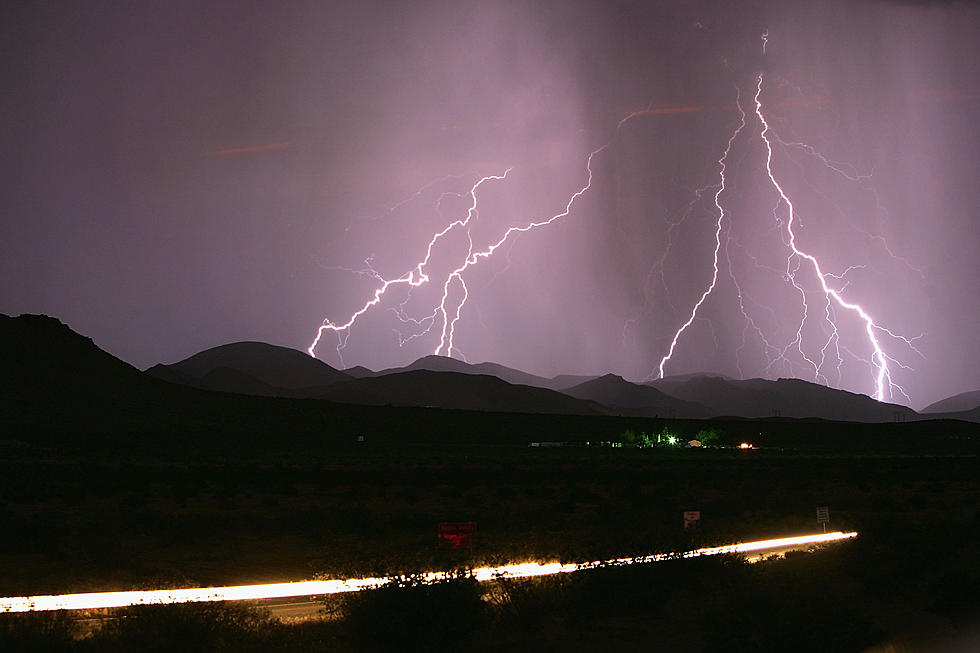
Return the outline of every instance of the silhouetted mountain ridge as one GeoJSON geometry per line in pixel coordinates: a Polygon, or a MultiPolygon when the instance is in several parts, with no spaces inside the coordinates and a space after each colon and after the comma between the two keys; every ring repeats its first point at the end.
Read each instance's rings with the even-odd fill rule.
{"type": "Polygon", "coordinates": [[[873,422],[905,421],[919,418],[918,414],[908,407],[876,401],[868,396],[831,388],[799,379],[782,379],[775,380],[757,379],[737,380],[716,376],[697,375],[681,380],[668,378],[647,383],[676,398],[708,404],[714,411],[713,416],[812,418],[842,421],[873,422]]]}
{"type": "Polygon", "coordinates": [[[174,383],[210,390],[265,396],[306,397],[320,395],[328,386],[353,378],[302,352],[289,348],[258,342],[237,342],[208,349],[171,365],[158,364],[146,370],[147,374],[174,383]]]}
{"type": "Polygon", "coordinates": [[[370,376],[373,376],[377,373],[363,366],[355,366],[342,370],[344,373],[353,378],[362,378],[370,376]]]}
{"type": "Polygon", "coordinates": [[[337,402],[403,406],[419,406],[487,411],[574,414],[600,414],[604,411],[600,407],[553,390],[509,383],[492,375],[478,375],[460,372],[417,369],[361,378],[334,385],[319,397],[337,402]]]}
{"type": "Polygon", "coordinates": [[[157,365],[148,369],[146,373],[170,382],[202,389],[242,394],[281,397],[315,397],[337,402],[374,405],[417,406],[491,411],[584,414],[596,414],[603,411],[597,406],[535,385],[514,383],[521,380],[543,383],[549,380],[492,363],[473,365],[447,357],[427,356],[404,368],[373,372],[365,368],[351,368],[352,374],[341,372],[299,351],[257,342],[240,342],[208,349],[172,365],[157,365]]]}
{"type": "Polygon", "coordinates": [[[919,411],[921,413],[946,413],[970,411],[980,407],[980,390],[974,390],[951,396],[931,404],[919,411]]]}
{"type": "Polygon", "coordinates": [[[452,372],[473,375],[488,375],[493,376],[512,384],[517,384],[543,388],[549,387],[550,380],[545,378],[507,367],[496,363],[488,362],[473,364],[449,357],[434,355],[427,355],[405,366],[385,369],[372,374],[372,376],[384,376],[408,371],[423,370],[435,372],[452,372]]]}
{"type": "Polygon", "coordinates": [[[91,338],[80,335],[55,318],[44,315],[24,315],[13,317],[0,314],[0,358],[4,362],[0,367],[0,388],[5,396],[33,397],[39,394],[53,398],[66,395],[74,397],[109,394],[116,396],[126,396],[155,385],[155,381],[144,376],[140,371],[97,347],[91,338]]]}
{"type": "Polygon", "coordinates": [[[562,390],[564,394],[583,399],[588,399],[610,407],[634,414],[646,416],[675,417],[705,417],[711,415],[711,409],[698,403],[672,397],[652,387],[632,383],[615,374],[608,374],[562,390]]]}
{"type": "MultiPolygon", "coordinates": [[[[796,379],[763,380],[737,380],[717,375],[685,375],[637,385],[613,374],[592,378],[565,375],[548,379],[493,363],[470,364],[445,357],[427,356],[404,368],[379,372],[353,367],[348,375],[297,350],[254,342],[233,343],[210,349],[171,365],[157,365],[143,373],[110,355],[54,318],[28,315],[12,318],[0,315],[0,337],[4,359],[2,382],[4,406],[15,412],[18,406],[71,406],[88,414],[110,407],[136,417],[141,407],[161,411],[174,396],[205,405],[206,395],[174,394],[177,385],[249,396],[314,397],[355,404],[435,407],[470,410],[541,413],[594,414],[672,417],[812,418],[860,422],[887,422],[923,419],[905,406],[878,402],[867,396],[843,391],[796,379]],[[587,379],[557,392],[541,385],[587,379]]],[[[980,420],[980,407],[968,410],[927,414],[928,419],[980,420]]],[[[950,400],[971,402],[969,392],[950,400]]],[[[932,406],[941,408],[950,402],[945,400],[932,406]]]]}

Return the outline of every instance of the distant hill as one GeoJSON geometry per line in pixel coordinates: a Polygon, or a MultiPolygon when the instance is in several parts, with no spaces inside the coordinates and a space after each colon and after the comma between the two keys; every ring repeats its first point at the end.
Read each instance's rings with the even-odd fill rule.
{"type": "Polygon", "coordinates": [[[449,357],[434,355],[427,355],[406,366],[395,368],[390,368],[376,372],[371,376],[384,376],[408,371],[423,370],[438,372],[452,372],[473,375],[488,375],[493,376],[512,384],[526,385],[541,388],[549,387],[550,380],[545,378],[507,367],[496,363],[488,362],[473,364],[449,357]]]}
{"type": "Polygon", "coordinates": [[[473,375],[487,375],[494,376],[510,383],[554,390],[561,390],[595,378],[595,376],[575,375],[561,375],[551,378],[542,377],[492,362],[473,364],[449,357],[434,355],[428,355],[406,366],[373,372],[362,367],[350,368],[343,371],[358,378],[369,376],[381,376],[408,371],[421,370],[444,372],[454,372],[473,375]]]}
{"type": "Polygon", "coordinates": [[[194,424],[213,424],[219,417],[209,406],[218,399],[194,389],[223,390],[230,408],[220,419],[239,423],[259,407],[245,409],[245,395],[322,398],[337,402],[365,405],[423,406],[469,410],[581,415],[618,413],[623,415],[673,417],[808,418],[860,422],[882,422],[947,419],[980,421],[980,406],[955,411],[972,403],[976,393],[965,393],[931,405],[924,417],[903,406],[877,402],[869,397],[794,379],[766,380],[736,380],[714,375],[688,375],[638,385],[613,375],[591,378],[564,388],[564,395],[546,386],[579,380],[571,375],[547,379],[492,363],[474,365],[442,357],[428,356],[412,364],[409,369],[372,372],[364,368],[352,368],[349,375],[296,350],[255,342],[235,343],[210,349],[172,365],[158,365],[143,373],[107,353],[53,317],[28,315],[15,318],[0,315],[0,396],[0,407],[8,423],[46,422],[72,423],[87,420],[91,429],[107,429],[113,420],[130,425],[152,424],[161,431],[184,420],[178,410],[195,410],[194,424]]]}
{"type": "Polygon", "coordinates": [[[879,402],[867,396],[848,392],[797,379],[766,380],[762,379],[734,380],[716,376],[695,375],[684,380],[667,378],[646,384],[674,397],[711,406],[715,416],[813,418],[842,421],[867,422],[890,422],[918,419],[918,413],[904,406],[879,402]]]}
{"type": "MultiPolygon", "coordinates": [[[[19,441],[29,446],[64,446],[90,452],[154,451],[154,457],[212,455],[224,461],[242,449],[294,452],[354,444],[358,435],[366,435],[369,442],[521,443],[544,436],[579,441],[613,438],[625,429],[644,427],[643,416],[623,417],[597,403],[538,388],[508,384],[495,377],[420,370],[373,378],[352,379],[331,385],[323,391],[334,401],[256,396],[229,392],[209,392],[185,385],[191,377],[173,369],[165,369],[178,383],[166,382],[139,371],[98,348],[91,339],[78,334],[53,317],[28,315],[16,318],[0,315],[0,447],[19,441]],[[463,409],[431,410],[423,406],[463,409]]],[[[832,449],[843,447],[919,446],[921,439],[955,450],[975,446],[976,426],[960,420],[980,420],[980,412],[976,410],[950,414],[928,414],[928,421],[843,427],[812,420],[715,421],[734,438],[763,431],[777,440],[832,449]]],[[[255,377],[220,365],[201,377],[252,392],[266,390],[255,377]]],[[[701,429],[699,420],[676,423],[677,428],[701,429]]],[[[623,386],[624,382],[613,377],[597,385],[623,386]]]]}
{"type": "Polygon", "coordinates": [[[698,372],[696,373],[691,373],[668,376],[657,382],[660,383],[665,383],[684,382],[694,379],[709,377],[707,378],[719,378],[724,380],[733,381],[738,379],[716,372],[698,372]]]}
{"type": "Polygon", "coordinates": [[[919,413],[942,413],[970,411],[976,408],[980,407],[980,389],[962,393],[943,399],[923,408],[919,413]]]}
{"type": "Polygon", "coordinates": [[[928,413],[920,416],[921,420],[956,420],[968,422],[980,423],[980,406],[971,410],[939,413],[928,413]]]}
{"type": "Polygon", "coordinates": [[[670,396],[653,387],[635,384],[613,374],[608,374],[562,390],[563,393],[577,398],[595,401],[609,407],[634,415],[667,417],[671,418],[696,417],[706,417],[711,415],[712,410],[703,405],[670,396]]]}
{"type": "Polygon", "coordinates": [[[592,375],[574,375],[566,374],[556,376],[550,379],[548,387],[552,389],[561,391],[594,379],[599,377],[592,375]]]}
{"type": "Polygon", "coordinates": [[[211,390],[269,396],[313,396],[321,393],[327,387],[335,383],[350,380],[351,376],[337,370],[303,352],[284,347],[258,342],[239,342],[208,349],[175,364],[154,366],[145,371],[150,375],[171,382],[211,390]]]}
{"type": "Polygon", "coordinates": [[[343,369],[343,373],[353,378],[362,378],[376,375],[376,372],[363,366],[355,366],[343,369]]]}
{"type": "Polygon", "coordinates": [[[449,371],[434,371],[421,369],[383,374],[379,376],[356,379],[334,385],[319,397],[336,402],[401,406],[419,406],[488,411],[537,413],[602,414],[602,409],[592,404],[552,390],[523,385],[515,385],[490,375],[479,375],[449,371]]]}

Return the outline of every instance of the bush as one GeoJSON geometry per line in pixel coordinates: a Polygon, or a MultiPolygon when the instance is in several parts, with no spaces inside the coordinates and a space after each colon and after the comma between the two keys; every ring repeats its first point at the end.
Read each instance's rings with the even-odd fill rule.
{"type": "Polygon", "coordinates": [[[482,590],[476,580],[467,576],[461,576],[452,580],[434,584],[423,583],[418,577],[400,578],[378,589],[354,593],[348,597],[344,609],[345,625],[352,644],[356,649],[391,650],[451,650],[469,641],[484,619],[485,609],[482,590]]]}
{"type": "Polygon", "coordinates": [[[75,630],[74,623],[66,611],[56,611],[54,612],[35,612],[0,614],[0,650],[30,653],[45,651],[65,650],[71,647],[75,630]]]}
{"type": "Polygon", "coordinates": [[[135,606],[118,610],[95,638],[110,650],[153,652],[239,651],[258,648],[259,640],[275,629],[279,622],[266,611],[238,602],[217,602],[213,603],[135,606]]]}

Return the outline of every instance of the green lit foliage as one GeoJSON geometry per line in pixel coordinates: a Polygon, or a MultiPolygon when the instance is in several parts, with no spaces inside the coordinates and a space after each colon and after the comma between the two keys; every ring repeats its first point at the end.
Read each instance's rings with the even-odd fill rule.
{"type": "Polygon", "coordinates": [[[714,446],[719,443],[722,433],[719,429],[712,428],[710,429],[703,429],[699,431],[696,437],[702,444],[702,446],[714,446]]]}
{"type": "Polygon", "coordinates": [[[626,429],[621,435],[621,442],[626,445],[640,448],[644,448],[653,446],[653,440],[644,432],[637,434],[631,429],[626,429]]]}

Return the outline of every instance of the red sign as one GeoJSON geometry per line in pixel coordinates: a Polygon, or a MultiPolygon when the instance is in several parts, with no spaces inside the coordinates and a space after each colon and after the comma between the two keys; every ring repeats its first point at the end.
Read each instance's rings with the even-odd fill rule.
{"type": "Polygon", "coordinates": [[[444,522],[438,524],[438,541],[440,547],[457,548],[468,547],[472,545],[473,536],[476,531],[476,522],[444,522]]]}

